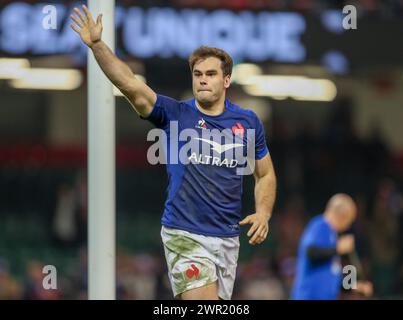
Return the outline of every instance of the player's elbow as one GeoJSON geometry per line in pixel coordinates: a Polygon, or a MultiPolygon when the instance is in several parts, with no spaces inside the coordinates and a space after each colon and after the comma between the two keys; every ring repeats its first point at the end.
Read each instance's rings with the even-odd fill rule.
{"type": "Polygon", "coordinates": [[[136,80],[134,81],[130,81],[124,86],[120,89],[139,115],[146,117],[150,114],[156,101],[156,95],[153,91],[143,84],[136,80]]]}
{"type": "Polygon", "coordinates": [[[272,184],[276,184],[276,179],[277,181],[275,173],[272,167],[266,172],[266,175],[272,184]]]}

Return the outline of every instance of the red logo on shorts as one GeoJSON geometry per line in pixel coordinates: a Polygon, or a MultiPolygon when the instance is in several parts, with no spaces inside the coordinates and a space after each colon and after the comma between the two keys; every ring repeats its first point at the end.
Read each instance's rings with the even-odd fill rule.
{"type": "Polygon", "coordinates": [[[196,276],[197,277],[199,273],[199,269],[193,264],[191,264],[191,268],[187,269],[186,272],[186,276],[190,279],[194,276],[196,276]]]}
{"type": "Polygon", "coordinates": [[[232,126],[232,131],[234,135],[240,135],[242,138],[244,135],[244,128],[240,122],[237,122],[235,126],[232,126]]]}

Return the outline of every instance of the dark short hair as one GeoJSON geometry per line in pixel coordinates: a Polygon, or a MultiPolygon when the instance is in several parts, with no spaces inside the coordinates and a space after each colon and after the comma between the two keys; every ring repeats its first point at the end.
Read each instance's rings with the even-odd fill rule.
{"type": "Polygon", "coordinates": [[[189,58],[189,66],[192,73],[194,66],[199,60],[203,60],[209,57],[215,57],[222,61],[221,66],[223,73],[224,77],[232,74],[233,62],[231,57],[228,53],[223,50],[218,48],[205,46],[201,46],[194,51],[189,58]]]}

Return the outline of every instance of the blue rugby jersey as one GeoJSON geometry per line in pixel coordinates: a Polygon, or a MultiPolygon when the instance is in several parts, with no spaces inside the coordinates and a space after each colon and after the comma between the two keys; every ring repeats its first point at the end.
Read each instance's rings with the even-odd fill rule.
{"type": "Polygon", "coordinates": [[[237,157],[227,158],[227,152],[237,150],[240,146],[245,156],[247,151],[247,129],[255,129],[255,135],[254,143],[256,160],[263,158],[268,152],[263,125],[254,112],[250,110],[243,109],[226,99],[224,112],[216,117],[200,112],[195,103],[195,99],[180,101],[161,95],[157,95],[157,100],[151,113],[146,119],[165,132],[167,136],[166,153],[168,179],[168,194],[162,219],[162,225],[208,236],[226,237],[238,236],[240,232],[239,228],[243,175],[238,175],[236,169],[242,166],[236,162],[237,157]],[[226,143],[227,140],[217,141],[203,137],[204,130],[225,130],[232,133],[234,138],[233,143],[226,143]],[[198,144],[200,152],[185,151],[189,163],[182,163],[179,150],[189,142],[198,144]],[[172,136],[187,132],[184,129],[193,129],[198,135],[184,141],[172,136]],[[171,138],[179,139],[178,148],[171,150],[171,138]],[[172,130],[174,122],[179,131],[172,130]]]}

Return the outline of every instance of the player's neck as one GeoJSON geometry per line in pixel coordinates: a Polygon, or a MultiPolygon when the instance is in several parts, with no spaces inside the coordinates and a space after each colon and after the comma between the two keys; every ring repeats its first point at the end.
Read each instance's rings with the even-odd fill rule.
{"type": "Polygon", "coordinates": [[[201,112],[207,115],[213,116],[217,116],[223,113],[225,109],[225,95],[223,95],[220,99],[215,102],[210,104],[200,103],[200,102],[196,100],[196,106],[199,110],[201,112]]]}

